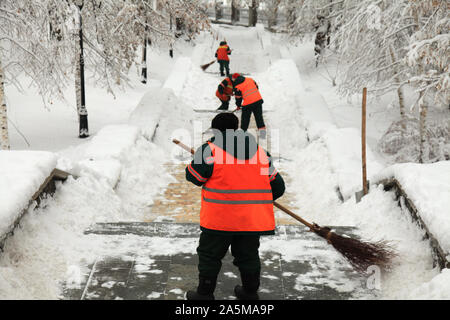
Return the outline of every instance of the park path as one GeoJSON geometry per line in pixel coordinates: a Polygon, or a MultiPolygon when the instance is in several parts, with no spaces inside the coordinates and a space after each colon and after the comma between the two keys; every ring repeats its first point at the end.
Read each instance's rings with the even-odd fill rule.
{"type": "MultiPolygon", "coordinates": [[[[72,287],[69,282],[64,285],[64,299],[156,299],[175,300],[184,299],[185,292],[196,287],[198,279],[196,248],[199,234],[199,215],[201,203],[201,189],[185,180],[185,168],[190,156],[186,153],[182,156],[188,160],[184,163],[167,162],[164,167],[174,178],[157,197],[141,222],[120,222],[95,224],[85,233],[103,240],[104,247],[115,254],[99,256],[95,262],[83,265],[84,274],[83,281],[72,287]]],[[[327,243],[290,217],[276,209],[275,214],[277,226],[276,235],[272,237],[262,237],[260,251],[262,266],[260,295],[262,299],[353,299],[374,297],[365,287],[365,280],[353,271],[347,262],[334,251],[327,243]]],[[[222,79],[213,65],[207,74],[195,69],[181,92],[187,105],[197,109],[216,110],[219,104],[214,94],[217,86],[222,79]]],[[[231,64],[243,70],[232,70],[249,73],[260,72],[261,63],[254,64],[254,56],[263,51],[254,29],[237,28],[224,28],[221,33],[235,50],[233,55],[236,62],[231,64]]],[[[233,264],[231,254],[227,254],[224,259],[215,295],[219,300],[233,300],[233,287],[240,282],[239,272],[233,264]]],[[[215,116],[215,112],[194,112],[195,120],[202,125],[203,131],[210,126],[211,119],[215,116]]],[[[283,161],[290,161],[271,153],[279,170],[288,186],[292,178],[283,169],[283,161]]],[[[295,195],[287,191],[279,201],[296,212],[295,195]]],[[[267,141],[271,141],[270,131],[271,125],[271,106],[266,106],[264,115],[268,131],[267,141]]],[[[354,228],[340,227],[336,231],[352,236],[354,228]]],[[[207,131],[193,147],[197,148],[209,138],[207,131]]],[[[256,134],[255,122],[252,116],[249,132],[256,134]]],[[[270,145],[260,144],[270,152],[270,145]]]]}

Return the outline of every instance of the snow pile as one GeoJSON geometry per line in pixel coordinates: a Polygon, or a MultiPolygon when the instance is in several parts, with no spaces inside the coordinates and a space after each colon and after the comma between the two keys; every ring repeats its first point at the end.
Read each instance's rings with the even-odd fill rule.
{"type": "Polygon", "coordinates": [[[304,91],[299,99],[299,103],[302,107],[303,120],[303,124],[307,129],[309,139],[314,140],[319,138],[323,135],[329,130],[334,130],[336,128],[333,117],[322,95],[311,92],[304,91]]]}
{"type": "Polygon", "coordinates": [[[23,210],[27,208],[30,200],[54,169],[56,165],[56,157],[53,153],[32,151],[0,151],[0,237],[9,232],[15,221],[19,216],[23,210]]]}
{"type": "Polygon", "coordinates": [[[442,247],[446,252],[450,253],[450,216],[449,212],[450,204],[450,161],[444,161],[431,164],[398,164],[388,167],[377,176],[378,180],[389,178],[393,178],[397,179],[408,196],[413,202],[419,212],[420,216],[432,234],[435,236],[442,247]]]}
{"type": "Polygon", "coordinates": [[[164,148],[166,151],[172,149],[173,145],[171,141],[171,138],[189,135],[189,130],[193,128],[191,121],[194,117],[192,108],[185,105],[183,101],[174,94],[173,90],[168,88],[162,89],[154,88],[147,93],[136,108],[131,114],[130,119],[130,123],[139,127],[142,131],[144,137],[150,141],[155,143],[159,146],[164,148]]]}
{"type": "MultiPolygon", "coordinates": [[[[306,91],[294,61],[290,59],[282,59],[275,62],[260,78],[268,77],[270,81],[270,86],[263,81],[261,87],[262,93],[273,92],[277,95],[268,96],[264,95],[265,105],[275,105],[276,114],[270,114],[270,121],[283,130],[280,132],[281,148],[285,153],[288,148],[298,153],[298,148],[304,148],[304,135],[310,140],[320,139],[328,149],[331,167],[337,178],[337,183],[341,192],[345,199],[351,198],[353,193],[362,189],[361,148],[361,133],[354,128],[337,128],[323,96],[306,91]],[[279,91],[273,86],[280,86],[279,91]],[[285,142],[290,143],[288,147],[285,142]]],[[[383,168],[368,145],[367,148],[367,167],[369,180],[383,168]]]]}
{"type": "Polygon", "coordinates": [[[265,120],[271,136],[271,154],[277,154],[282,152],[284,157],[293,157],[298,152],[299,148],[303,148],[306,144],[306,132],[302,122],[302,115],[299,111],[298,99],[303,91],[303,86],[295,65],[292,60],[284,59],[277,61],[270,66],[268,70],[255,76],[257,82],[264,101],[263,108],[264,111],[270,110],[273,111],[264,115],[265,120]]]}
{"type": "Polygon", "coordinates": [[[140,134],[138,127],[127,125],[112,125],[102,128],[89,142],[60,152],[61,157],[58,163],[58,167],[77,176],[91,175],[99,179],[105,180],[108,185],[113,188],[116,186],[120,178],[122,168],[121,159],[135,144],[140,134]]]}
{"type": "Polygon", "coordinates": [[[441,273],[428,282],[423,284],[419,287],[413,290],[408,298],[412,299],[425,300],[450,300],[450,269],[444,269],[441,273]]]}
{"type": "Polygon", "coordinates": [[[266,32],[263,24],[258,23],[255,28],[256,28],[257,35],[261,42],[262,48],[265,50],[267,50],[271,48],[272,46],[272,42],[270,33],[266,32]]]}
{"type": "Polygon", "coordinates": [[[176,96],[179,96],[185,84],[188,75],[192,68],[192,60],[187,57],[181,57],[177,59],[177,60],[173,68],[171,73],[168,78],[164,83],[163,88],[167,88],[173,90],[176,96]]]}
{"type": "MultiPolygon", "coordinates": [[[[359,132],[353,128],[347,128],[339,129],[335,128],[327,131],[322,137],[328,149],[332,168],[337,177],[338,184],[342,195],[346,199],[350,198],[355,192],[362,190],[362,175],[361,152],[361,140],[359,132]]],[[[382,170],[383,166],[377,162],[374,155],[368,146],[366,151],[367,159],[367,174],[368,180],[372,180],[375,174],[382,170]]]]}
{"type": "MultiPolygon", "coordinates": [[[[80,145],[59,152],[58,167],[78,174],[77,180],[71,177],[64,183],[57,186],[58,190],[51,199],[46,199],[41,207],[29,212],[21,220],[21,227],[16,229],[14,236],[8,239],[5,246],[6,254],[0,255],[0,299],[57,299],[61,293],[61,280],[66,279],[67,273],[87,261],[91,263],[106,250],[111,254],[117,253],[117,245],[110,249],[98,237],[85,235],[84,231],[92,224],[98,222],[139,221],[146,218],[154,197],[171,180],[163,166],[167,160],[161,147],[147,140],[136,126],[122,125],[106,127],[90,140],[80,145]]],[[[4,195],[3,189],[9,187],[1,171],[0,190],[0,198],[4,195]]],[[[50,153],[49,165],[46,172],[50,172],[56,164],[56,157],[50,153]]],[[[131,242],[123,241],[123,251],[130,250],[131,242]]],[[[18,164],[18,159],[8,159],[7,163],[18,164]]],[[[34,159],[31,152],[26,152],[26,159],[34,159]]],[[[0,168],[6,172],[6,167],[0,160],[0,168]]],[[[26,198],[26,203],[35,190],[30,191],[26,198]]],[[[38,177],[43,181],[48,174],[38,177]]],[[[31,173],[26,176],[26,181],[30,180],[31,173]]],[[[34,183],[39,186],[41,181],[34,183]]],[[[13,189],[14,194],[20,194],[13,189]]],[[[163,248],[160,243],[156,246],[163,248]]]]}
{"type": "Polygon", "coordinates": [[[156,130],[158,124],[165,108],[171,106],[175,105],[178,101],[176,97],[171,89],[151,88],[142,98],[137,106],[130,115],[130,124],[138,126],[141,130],[143,135],[149,140],[153,140],[156,130]]]}

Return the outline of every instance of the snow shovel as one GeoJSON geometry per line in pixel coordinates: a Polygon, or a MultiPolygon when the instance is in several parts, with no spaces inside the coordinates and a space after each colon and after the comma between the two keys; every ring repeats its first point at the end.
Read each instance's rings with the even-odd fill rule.
{"type": "Polygon", "coordinates": [[[363,189],[360,191],[355,193],[356,202],[359,203],[364,196],[367,195],[369,188],[369,182],[367,181],[367,177],[366,154],[366,110],[367,92],[367,88],[363,88],[362,109],[362,120],[361,131],[362,153],[362,181],[363,189]]]}
{"type": "MultiPolygon", "coordinates": [[[[370,266],[377,266],[384,270],[388,270],[390,268],[391,260],[398,255],[395,252],[386,241],[380,241],[373,243],[362,241],[348,237],[341,236],[331,231],[330,227],[322,227],[314,223],[310,223],[275,201],[274,200],[273,205],[309,228],[311,232],[313,232],[323,238],[345,257],[354,268],[357,271],[365,274],[370,266]]],[[[195,154],[195,150],[187,146],[178,140],[173,139],[173,142],[193,155],[195,154]]]]}
{"type": "Polygon", "coordinates": [[[200,66],[203,71],[207,71],[205,70],[217,61],[215,60],[214,60],[211,62],[200,66]]]}

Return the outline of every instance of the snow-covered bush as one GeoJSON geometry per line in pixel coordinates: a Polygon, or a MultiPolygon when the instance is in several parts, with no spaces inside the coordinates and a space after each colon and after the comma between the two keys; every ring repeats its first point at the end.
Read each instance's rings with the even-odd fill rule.
{"type": "MultiPolygon", "coordinates": [[[[340,77],[336,80],[341,95],[348,96],[360,93],[363,87],[367,87],[370,95],[383,96],[389,92],[397,92],[399,111],[402,120],[391,127],[381,144],[386,151],[398,144],[403,144],[412,149],[419,148],[419,157],[411,150],[405,154],[414,154],[411,159],[422,162],[439,159],[439,154],[445,147],[439,148],[441,137],[446,141],[439,128],[432,126],[432,121],[427,121],[429,109],[433,108],[440,112],[444,109],[448,109],[450,104],[450,25],[448,0],[300,0],[296,9],[291,6],[294,18],[291,23],[291,36],[298,40],[320,29],[314,28],[317,19],[331,24],[331,34],[327,54],[323,54],[322,42],[319,49],[316,40],[316,53],[322,59],[339,60],[340,77]],[[405,104],[404,89],[413,89],[413,96],[408,100],[416,100],[410,107],[405,104]],[[418,120],[413,121],[409,118],[416,107],[419,107],[418,120]]],[[[290,0],[285,0],[286,5],[290,4],[290,0]]]]}
{"type": "MultiPolygon", "coordinates": [[[[378,144],[379,150],[394,162],[420,162],[420,121],[412,117],[407,117],[403,120],[393,122],[381,139],[378,144]]],[[[427,160],[423,162],[432,162],[450,160],[450,120],[444,119],[429,121],[425,134],[424,155],[427,160]]]]}
{"type": "Polygon", "coordinates": [[[423,99],[431,96],[433,105],[439,105],[447,107],[450,103],[450,72],[449,68],[450,62],[450,23],[448,5],[448,1],[442,0],[423,0],[421,1],[409,1],[408,11],[414,18],[418,26],[410,38],[409,44],[406,48],[406,56],[403,61],[404,65],[408,67],[408,82],[415,87],[423,99]]]}

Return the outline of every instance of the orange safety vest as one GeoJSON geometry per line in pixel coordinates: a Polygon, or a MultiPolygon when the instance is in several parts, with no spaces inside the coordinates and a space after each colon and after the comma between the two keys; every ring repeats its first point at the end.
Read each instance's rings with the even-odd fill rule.
{"type": "Polygon", "coordinates": [[[253,79],[247,77],[242,83],[235,86],[235,88],[241,92],[243,101],[242,102],[242,106],[250,105],[251,104],[263,99],[253,79]]]}
{"type": "Polygon", "coordinates": [[[220,94],[219,90],[216,90],[216,96],[222,101],[228,101],[230,100],[232,95],[233,95],[233,87],[229,78],[227,78],[227,86],[224,86],[223,83],[220,83],[220,86],[224,87],[224,93],[222,94],[220,94]]]}
{"type": "Polygon", "coordinates": [[[222,60],[229,61],[228,53],[229,49],[229,46],[227,45],[222,45],[224,46],[220,46],[217,50],[217,58],[218,60],[222,60]]]}
{"type": "Polygon", "coordinates": [[[204,185],[202,191],[202,203],[200,215],[200,226],[209,230],[236,232],[266,232],[275,230],[275,223],[272,192],[269,179],[269,160],[264,150],[259,147],[256,153],[251,159],[245,160],[237,159],[233,156],[209,141],[214,160],[213,174],[204,185]]]}

